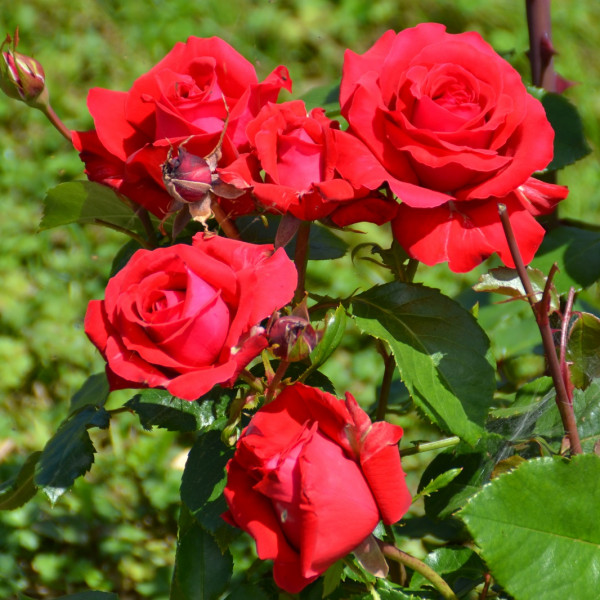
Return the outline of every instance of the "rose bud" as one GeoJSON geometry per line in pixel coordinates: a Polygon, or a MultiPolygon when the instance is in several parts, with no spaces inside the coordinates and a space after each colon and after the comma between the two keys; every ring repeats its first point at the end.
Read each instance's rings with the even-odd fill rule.
{"type": "Polygon", "coordinates": [[[348,392],[344,401],[318,389],[297,383],[284,389],[274,400],[257,411],[239,439],[235,453],[227,466],[227,483],[223,493],[229,510],[222,515],[229,523],[244,530],[255,538],[258,557],[274,561],[274,579],[278,586],[290,593],[297,593],[327,570],[331,565],[351,552],[357,552],[365,559],[372,541],[371,535],[380,520],[389,526],[399,520],[411,505],[411,495],[406,485],[398,447],[403,429],[387,422],[372,422],[348,392]]]}
{"type": "Polygon", "coordinates": [[[281,317],[277,316],[269,326],[267,333],[273,355],[289,362],[296,362],[305,359],[314,349],[322,337],[322,333],[315,330],[311,325],[305,299],[299,305],[295,307],[291,315],[281,317]]]}
{"type": "Polygon", "coordinates": [[[14,99],[20,100],[36,108],[47,105],[48,101],[48,94],[45,84],[45,74],[43,68],[39,62],[32,58],[15,51],[18,44],[18,29],[13,39],[8,34],[1,47],[2,61],[0,61],[0,86],[6,95],[14,99]],[[12,44],[12,48],[2,50],[6,44],[12,44]]]}
{"type": "Polygon", "coordinates": [[[240,189],[221,180],[217,170],[217,165],[222,156],[221,147],[222,140],[226,127],[217,145],[207,156],[202,157],[194,154],[185,149],[185,144],[188,140],[180,144],[176,151],[172,149],[168,152],[166,161],[162,166],[163,182],[172,199],[168,215],[178,211],[187,205],[189,212],[185,211],[180,227],[174,226],[173,238],[177,237],[178,231],[185,223],[190,218],[201,223],[205,226],[206,222],[212,215],[212,203],[215,196],[232,200],[238,198],[246,193],[247,189],[240,189]]]}

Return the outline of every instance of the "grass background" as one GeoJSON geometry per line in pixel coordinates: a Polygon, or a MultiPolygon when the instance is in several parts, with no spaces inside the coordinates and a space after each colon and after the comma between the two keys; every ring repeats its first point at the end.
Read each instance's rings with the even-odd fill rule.
{"type": "MultiPolygon", "coordinates": [[[[294,98],[319,85],[339,80],[345,48],[363,53],[386,29],[400,30],[428,20],[444,23],[452,33],[476,29],[528,79],[527,36],[524,2],[512,0],[424,0],[418,3],[401,0],[209,0],[199,1],[83,0],[76,4],[49,0],[26,0],[2,4],[0,31],[11,32],[19,25],[22,51],[43,62],[54,108],[71,129],[87,129],[93,125],[85,104],[88,88],[97,86],[123,90],[164,56],[176,42],[191,36],[221,36],[255,64],[261,80],[279,63],[288,66],[294,83],[294,98]]],[[[39,113],[1,96],[0,101],[0,361],[0,482],[12,476],[29,453],[42,447],[65,415],[68,400],[89,374],[102,370],[104,364],[83,333],[82,322],[89,299],[102,297],[114,253],[126,240],[113,231],[72,226],[36,234],[45,190],[59,183],[82,177],[83,170],[77,154],[39,113]]],[[[167,599],[175,541],[180,469],[192,439],[162,431],[144,432],[132,415],[123,414],[108,432],[95,433],[96,465],[53,509],[42,495],[20,510],[0,515],[0,598],[12,598],[21,590],[34,598],[55,598],[64,593],[92,588],[119,592],[121,600],[141,598],[167,599]]],[[[560,214],[600,225],[600,189],[597,172],[600,135],[600,52],[600,3],[591,0],[553,5],[554,42],[557,49],[556,68],[564,76],[579,83],[565,93],[580,109],[593,154],[560,174],[560,183],[569,185],[571,193],[560,214]]],[[[351,333],[327,370],[341,394],[349,388],[365,406],[373,403],[382,369],[370,342],[351,333]]],[[[334,271],[330,265],[311,264],[310,285],[342,296],[385,280],[385,274],[345,258],[334,271]]],[[[483,322],[498,352],[511,356],[534,344],[535,331],[514,327],[513,315],[521,309],[506,307],[506,319],[483,322]]],[[[481,270],[459,278],[441,266],[420,272],[418,279],[441,288],[446,294],[465,297],[481,270]]],[[[399,417],[409,440],[433,434],[410,412],[399,417]]],[[[405,462],[414,491],[422,463],[416,459],[405,462]]],[[[386,244],[390,235],[372,229],[368,239],[386,244]]],[[[119,395],[110,402],[117,404],[128,397],[119,395]]]]}

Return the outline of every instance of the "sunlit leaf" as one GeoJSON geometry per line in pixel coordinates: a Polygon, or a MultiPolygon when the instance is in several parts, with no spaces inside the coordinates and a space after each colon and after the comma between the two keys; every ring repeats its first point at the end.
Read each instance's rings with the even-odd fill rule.
{"type": "Polygon", "coordinates": [[[110,415],[104,408],[91,405],[85,405],[62,423],[56,433],[47,443],[37,463],[34,481],[35,485],[42,488],[53,503],[72,485],[76,478],[86,473],[93,463],[95,450],[87,429],[94,426],[105,430],[109,425],[110,415]]]}
{"type": "Polygon", "coordinates": [[[563,600],[567,598],[595,598],[600,588],[600,520],[595,509],[600,495],[600,457],[593,455],[578,455],[569,460],[547,458],[527,461],[514,471],[496,478],[472,499],[458,515],[465,521],[495,578],[509,593],[519,600],[563,600]]]}
{"type": "Polygon", "coordinates": [[[484,435],[482,426],[490,406],[495,385],[494,371],[486,356],[489,346],[489,340],[472,315],[455,302],[436,290],[418,285],[395,282],[373,288],[351,299],[352,311],[358,325],[363,332],[385,341],[393,352],[401,377],[419,408],[444,431],[459,436],[473,445],[484,435]]]}

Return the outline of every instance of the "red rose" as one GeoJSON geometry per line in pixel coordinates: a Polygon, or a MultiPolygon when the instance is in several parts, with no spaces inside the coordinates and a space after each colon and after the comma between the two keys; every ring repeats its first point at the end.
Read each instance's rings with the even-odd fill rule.
{"type": "MultiPolygon", "coordinates": [[[[291,82],[286,67],[277,67],[264,82],[259,83],[253,66],[227,43],[217,37],[204,39],[191,36],[186,43],[179,43],[150,71],[136,80],[128,93],[98,88],[90,89],[87,105],[94,119],[95,130],[87,132],[73,132],[73,142],[86,166],[86,173],[90,179],[112,187],[161,218],[169,210],[171,199],[164,186],[161,166],[165,161],[170,148],[186,140],[185,150],[201,158],[209,155],[217,146],[228,116],[227,128],[222,145],[222,156],[219,166],[232,162],[247,144],[245,127],[265,103],[276,100],[281,87],[291,90],[291,82]]],[[[235,214],[243,214],[252,208],[237,200],[228,207],[235,214]]]]}
{"type": "Polygon", "coordinates": [[[363,221],[369,221],[381,224],[390,220],[396,213],[397,205],[359,184],[355,187],[339,175],[339,147],[351,136],[339,130],[339,123],[326,117],[323,109],[317,108],[307,114],[305,104],[299,100],[278,104],[269,104],[262,108],[257,117],[248,124],[247,132],[252,150],[251,154],[243,156],[224,173],[225,180],[232,180],[231,173],[236,173],[249,185],[253,186],[254,193],[260,204],[279,213],[290,213],[299,219],[308,220],[323,219],[329,215],[338,226],[363,221]],[[264,181],[255,177],[261,169],[264,173],[264,181]],[[254,168],[257,160],[261,168],[254,168]]]}
{"type": "Polygon", "coordinates": [[[239,440],[235,454],[228,464],[228,478],[224,493],[229,509],[224,518],[249,533],[255,538],[259,558],[274,560],[274,579],[279,586],[290,593],[297,593],[335,562],[353,550],[370,535],[379,521],[390,524],[400,519],[410,506],[411,496],[406,486],[397,444],[403,433],[400,427],[384,422],[373,423],[350,394],[346,394],[345,403],[326,393],[302,384],[287,387],[272,403],[266,405],[255,414],[239,440]]]}
{"type": "Polygon", "coordinates": [[[261,321],[291,300],[298,279],[295,266],[282,249],[274,252],[271,245],[255,245],[216,236],[208,237],[197,233],[192,246],[181,244],[149,251],[138,250],[125,267],[109,280],[103,301],[90,301],[85,319],[85,331],[107,361],[107,372],[112,389],[151,387],[164,387],[174,395],[187,400],[195,400],[210,390],[215,384],[232,385],[240,371],[268,345],[264,330],[258,326],[261,321]]]}
{"type": "Polygon", "coordinates": [[[363,56],[346,51],[340,97],[343,114],[350,124],[350,129],[365,145],[357,141],[345,146],[343,163],[347,168],[346,174],[374,190],[385,181],[402,202],[393,226],[394,234],[410,255],[428,264],[447,261],[453,271],[468,271],[495,251],[508,266],[513,266],[496,208],[498,201],[506,204],[525,261],[530,262],[542,239],[544,231],[532,215],[550,211],[556,202],[567,195],[566,187],[546,186],[542,200],[529,198],[528,192],[540,184],[530,178],[533,172],[543,169],[552,159],[554,134],[540,102],[528,94],[518,73],[476,33],[447,34],[443,25],[427,23],[398,33],[389,30],[363,56]]]}

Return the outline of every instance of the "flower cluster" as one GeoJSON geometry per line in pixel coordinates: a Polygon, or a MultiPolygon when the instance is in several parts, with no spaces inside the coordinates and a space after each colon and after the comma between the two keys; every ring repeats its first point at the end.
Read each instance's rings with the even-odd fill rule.
{"type": "MultiPolygon", "coordinates": [[[[430,265],[446,261],[452,271],[468,271],[496,252],[506,265],[513,265],[498,213],[498,204],[505,204],[524,260],[529,263],[542,240],[543,230],[533,217],[550,212],[567,190],[531,177],[552,160],[554,134],[540,102],[528,94],[516,71],[475,33],[449,35],[441,25],[425,24],[398,33],[388,31],[365,54],[346,53],[340,92],[341,112],[349,126],[344,130],[319,107],[309,111],[301,100],[276,103],[281,89],[292,91],[289,73],[281,65],[260,83],[252,65],[223,40],[193,38],[177,46],[126,93],[92,88],[87,101],[96,129],[71,136],[91,180],[105,184],[163,221],[177,212],[174,239],[190,217],[204,223],[219,210],[230,220],[252,213],[289,214],[288,222],[319,220],[341,227],[359,222],[390,223],[395,237],[411,257],[430,265]]],[[[104,357],[111,389],[158,387],[192,402],[217,385],[232,387],[244,369],[267,347],[283,363],[306,359],[320,339],[307,314],[288,313],[278,322],[264,322],[291,302],[299,280],[296,267],[283,250],[204,232],[196,234],[191,242],[138,251],[107,285],[104,300],[91,301],[85,320],[85,331],[104,357]]],[[[397,448],[403,430],[386,422],[373,423],[349,393],[344,401],[300,382],[287,386],[271,374],[267,401],[244,428],[228,468],[226,520],[254,536],[259,557],[274,560],[274,578],[281,588],[296,594],[339,559],[363,545],[380,520],[392,525],[411,505],[397,448]]],[[[25,71],[12,58],[7,63],[14,78],[25,71]]]]}

